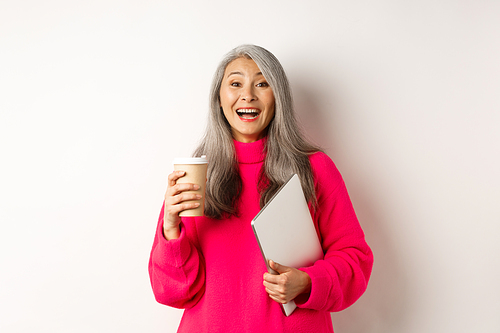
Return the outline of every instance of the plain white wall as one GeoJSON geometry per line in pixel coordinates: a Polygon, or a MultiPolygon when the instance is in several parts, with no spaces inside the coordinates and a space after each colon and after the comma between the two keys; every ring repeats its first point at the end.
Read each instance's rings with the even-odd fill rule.
{"type": "Polygon", "coordinates": [[[0,222],[0,332],[175,332],[182,312],[154,302],[146,267],[172,158],[191,154],[205,126],[209,84],[217,63],[228,50],[242,43],[254,43],[270,49],[281,61],[290,77],[299,115],[307,135],[326,150],[342,171],[368,241],[375,252],[375,265],[367,293],[354,306],[332,316],[337,333],[500,332],[500,243],[500,146],[500,1],[487,1],[263,1],[21,1],[0,2],[0,222]]]}

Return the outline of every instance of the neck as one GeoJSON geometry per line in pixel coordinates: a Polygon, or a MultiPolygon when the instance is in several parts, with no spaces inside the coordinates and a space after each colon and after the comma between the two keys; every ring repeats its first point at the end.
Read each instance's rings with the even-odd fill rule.
{"type": "Polygon", "coordinates": [[[256,141],[246,143],[235,140],[233,140],[235,148],[237,159],[239,163],[249,164],[247,163],[259,163],[264,161],[265,157],[265,145],[267,141],[267,136],[261,139],[256,141]]]}

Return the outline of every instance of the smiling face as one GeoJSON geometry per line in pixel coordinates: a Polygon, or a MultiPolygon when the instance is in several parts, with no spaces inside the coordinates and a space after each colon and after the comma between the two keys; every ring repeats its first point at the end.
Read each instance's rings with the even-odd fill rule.
{"type": "Polygon", "coordinates": [[[268,126],[274,116],[275,110],[275,101],[273,92],[257,65],[252,59],[242,58],[238,58],[229,63],[225,70],[220,90],[220,104],[223,110],[225,116],[231,127],[233,138],[238,141],[243,142],[254,142],[264,137],[268,126]]]}

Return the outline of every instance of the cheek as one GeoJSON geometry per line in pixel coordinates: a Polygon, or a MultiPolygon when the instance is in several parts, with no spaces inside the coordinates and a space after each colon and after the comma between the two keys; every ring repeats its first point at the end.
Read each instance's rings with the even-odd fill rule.
{"type": "Polygon", "coordinates": [[[227,92],[223,89],[220,89],[219,94],[219,99],[220,105],[221,107],[225,105],[226,103],[227,96],[227,92]]]}
{"type": "Polygon", "coordinates": [[[223,106],[229,106],[233,104],[234,102],[235,96],[234,92],[225,89],[221,89],[219,95],[219,99],[222,107],[223,106]]]}
{"type": "Polygon", "coordinates": [[[227,119],[225,120],[229,122],[231,120],[229,116],[228,111],[226,107],[222,107],[222,112],[224,116],[224,118],[227,119]]]}
{"type": "Polygon", "coordinates": [[[268,103],[267,108],[271,111],[269,112],[272,118],[273,116],[274,118],[275,110],[275,101],[274,96],[270,96],[272,97],[268,100],[268,103]]]}
{"type": "Polygon", "coordinates": [[[266,100],[269,108],[272,108],[274,112],[275,100],[274,95],[271,91],[266,97],[266,100]]]}

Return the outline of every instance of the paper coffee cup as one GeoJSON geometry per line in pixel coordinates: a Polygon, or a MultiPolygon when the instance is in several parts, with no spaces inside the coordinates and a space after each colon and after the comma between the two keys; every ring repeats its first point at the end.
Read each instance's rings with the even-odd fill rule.
{"type": "Polygon", "coordinates": [[[195,191],[187,191],[184,193],[197,193],[203,197],[199,200],[187,201],[184,203],[199,202],[200,206],[194,209],[185,210],[179,213],[179,216],[204,216],[205,189],[207,174],[208,161],[205,156],[201,157],[187,158],[175,158],[173,162],[174,166],[174,170],[178,170],[185,171],[185,175],[177,180],[177,183],[192,183],[200,186],[199,190],[195,191]]]}

